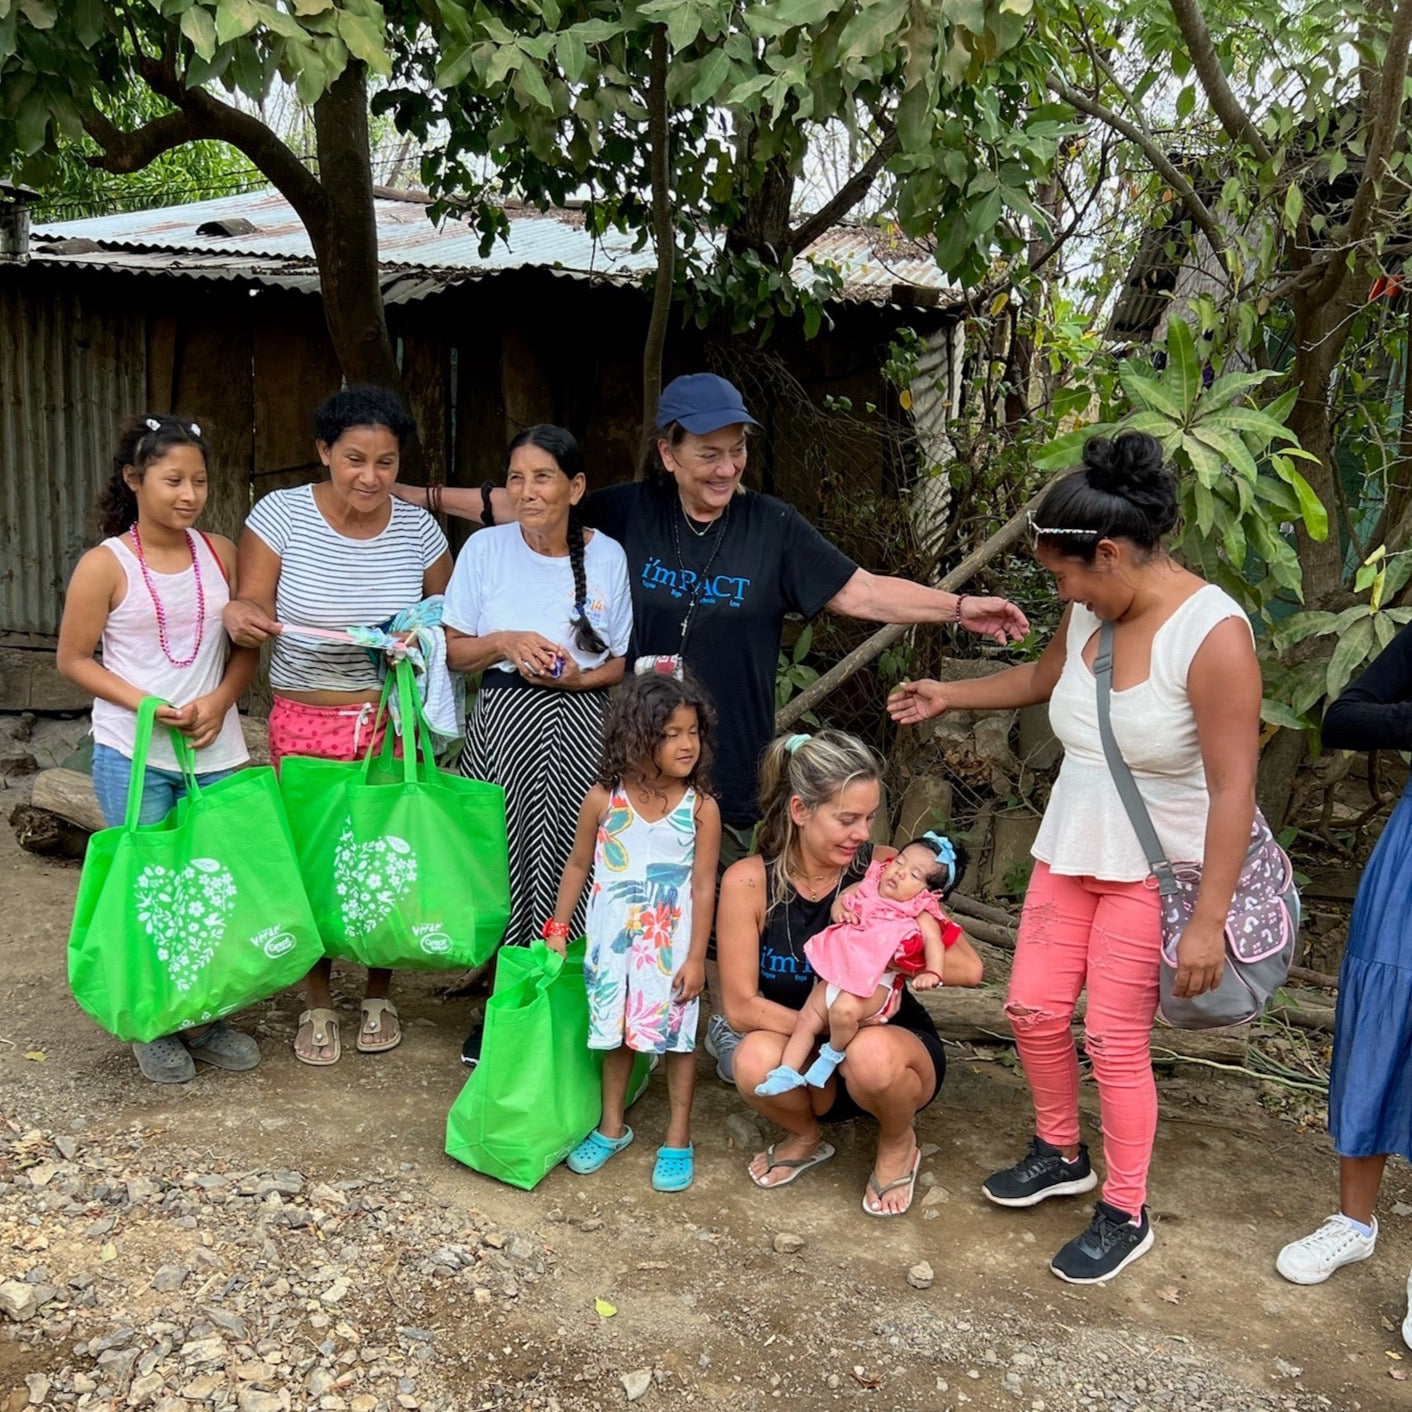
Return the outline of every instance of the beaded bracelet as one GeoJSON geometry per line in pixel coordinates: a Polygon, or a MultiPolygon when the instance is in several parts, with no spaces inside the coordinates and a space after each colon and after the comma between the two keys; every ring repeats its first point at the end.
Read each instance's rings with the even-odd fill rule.
{"type": "Polygon", "coordinates": [[[961,594],[956,599],[954,622],[958,624],[962,623],[962,605],[969,595],[961,594]]]}
{"type": "Polygon", "coordinates": [[[557,921],[551,918],[544,923],[541,933],[541,938],[545,940],[568,940],[570,933],[570,928],[568,924],[557,921]]]}

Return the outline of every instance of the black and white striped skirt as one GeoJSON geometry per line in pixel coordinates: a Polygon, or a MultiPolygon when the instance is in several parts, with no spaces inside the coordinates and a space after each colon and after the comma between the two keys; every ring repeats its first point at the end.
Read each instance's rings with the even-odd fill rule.
{"type": "MultiPolygon", "coordinates": [[[[595,778],[609,693],[605,690],[573,692],[531,686],[505,673],[488,672],[476,699],[457,769],[465,776],[501,785],[505,789],[512,909],[503,944],[527,945],[539,936],[544,922],[553,916],[562,874],[572,850],[580,807],[595,778]]],[[[581,897],[572,918],[572,936],[583,935],[585,904],[581,897]]]]}

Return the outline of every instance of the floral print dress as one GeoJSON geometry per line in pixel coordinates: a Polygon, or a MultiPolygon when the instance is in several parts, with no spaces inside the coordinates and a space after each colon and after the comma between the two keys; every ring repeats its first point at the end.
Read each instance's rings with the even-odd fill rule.
{"type": "Polygon", "coordinates": [[[678,805],[659,821],[648,821],[637,814],[620,782],[611,793],[608,811],[598,830],[587,912],[585,973],[590,1011],[589,1048],[608,1050],[624,1046],[642,1053],[689,1052],[694,1051],[699,1002],[675,1003],[671,995],[674,978],[688,957],[692,931],[692,878],[695,844],[695,790],[689,787],[678,805]]]}

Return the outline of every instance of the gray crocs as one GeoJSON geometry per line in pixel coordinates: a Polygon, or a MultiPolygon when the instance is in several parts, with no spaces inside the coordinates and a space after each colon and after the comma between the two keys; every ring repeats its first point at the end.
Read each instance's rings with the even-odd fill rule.
{"type": "Polygon", "coordinates": [[[142,1075],[154,1083],[180,1083],[189,1081],[195,1077],[195,1064],[186,1046],[176,1036],[165,1036],[150,1042],[136,1042],[131,1045],[142,1075]]]}
{"type": "Polygon", "coordinates": [[[222,1021],[216,1021],[197,1037],[193,1032],[186,1032],[181,1039],[193,1058],[212,1067],[229,1071],[246,1071],[258,1065],[260,1058],[258,1044],[252,1037],[231,1029],[222,1021]]]}

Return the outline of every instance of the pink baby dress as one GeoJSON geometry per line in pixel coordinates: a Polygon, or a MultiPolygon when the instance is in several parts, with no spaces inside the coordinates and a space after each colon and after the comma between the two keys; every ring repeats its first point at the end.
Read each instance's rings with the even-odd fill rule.
{"type": "Polygon", "coordinates": [[[933,917],[942,929],[944,945],[952,945],[961,931],[945,917],[934,894],[926,889],[904,903],[881,896],[878,885],[885,864],[880,861],[871,863],[851,902],[861,921],[855,925],[838,923],[828,927],[804,943],[805,954],[818,978],[856,996],[868,997],[877,990],[887,972],[895,969],[894,961],[918,950],[914,940],[919,934],[918,918],[924,913],[933,917]]]}

